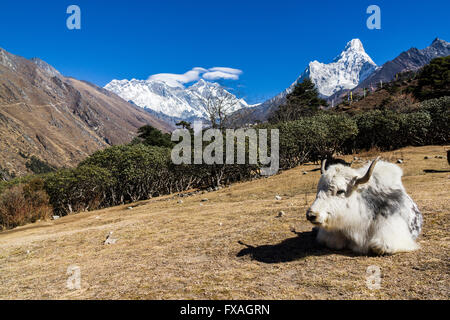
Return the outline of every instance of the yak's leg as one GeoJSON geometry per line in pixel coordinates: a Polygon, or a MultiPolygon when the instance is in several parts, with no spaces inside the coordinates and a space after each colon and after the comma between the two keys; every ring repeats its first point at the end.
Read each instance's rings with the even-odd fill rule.
{"type": "Polygon", "coordinates": [[[347,243],[347,239],[340,232],[336,231],[329,231],[322,229],[324,228],[319,228],[317,236],[317,241],[321,244],[327,246],[328,248],[335,249],[339,250],[344,248],[345,247],[347,243]]]}

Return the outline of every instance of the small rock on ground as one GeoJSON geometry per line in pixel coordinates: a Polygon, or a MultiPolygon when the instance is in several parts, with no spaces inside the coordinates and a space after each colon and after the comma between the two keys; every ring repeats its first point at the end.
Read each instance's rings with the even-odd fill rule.
{"type": "Polygon", "coordinates": [[[117,239],[112,238],[113,231],[111,231],[107,236],[105,241],[104,244],[104,245],[115,244],[117,241],[117,239]]]}

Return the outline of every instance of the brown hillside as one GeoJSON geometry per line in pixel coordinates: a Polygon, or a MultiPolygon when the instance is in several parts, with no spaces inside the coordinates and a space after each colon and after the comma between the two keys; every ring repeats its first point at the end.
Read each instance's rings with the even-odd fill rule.
{"type": "Polygon", "coordinates": [[[353,114],[362,111],[377,109],[385,107],[391,109],[391,110],[404,111],[413,109],[418,106],[419,100],[411,93],[413,88],[417,85],[417,80],[408,79],[406,80],[393,81],[385,84],[383,88],[379,88],[373,91],[374,92],[368,90],[365,97],[363,97],[363,90],[354,90],[354,99],[351,103],[347,100],[347,96],[341,99],[344,101],[335,107],[335,111],[341,111],[353,114]]]}
{"type": "Polygon", "coordinates": [[[136,134],[138,127],[149,124],[164,131],[171,130],[170,126],[120,98],[116,95],[89,83],[65,77],[40,59],[28,60],[0,49],[0,169],[19,175],[25,174],[27,170],[25,166],[26,159],[19,154],[27,156],[33,155],[55,166],[72,166],[93,152],[109,145],[129,142],[136,134]]]}

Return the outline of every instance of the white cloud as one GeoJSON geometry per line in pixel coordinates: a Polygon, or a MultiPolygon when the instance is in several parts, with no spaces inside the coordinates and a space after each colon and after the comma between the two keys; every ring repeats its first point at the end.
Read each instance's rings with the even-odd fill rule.
{"type": "Polygon", "coordinates": [[[162,81],[169,85],[173,87],[184,87],[184,84],[192,82],[197,81],[201,78],[212,81],[221,79],[232,80],[238,80],[240,75],[243,73],[242,70],[232,68],[224,67],[216,67],[208,69],[200,67],[196,67],[191,70],[183,74],[162,73],[158,74],[152,75],[147,79],[151,80],[155,80],[162,81]]]}
{"type": "Polygon", "coordinates": [[[191,70],[198,71],[201,73],[209,72],[207,71],[209,70],[201,67],[196,67],[191,70]]]}
{"type": "Polygon", "coordinates": [[[222,79],[233,80],[237,80],[239,79],[239,75],[235,74],[227,73],[220,71],[216,71],[212,72],[208,72],[204,74],[203,74],[202,78],[206,79],[207,80],[217,80],[222,79]]]}
{"type": "Polygon", "coordinates": [[[230,74],[240,75],[244,72],[241,70],[232,68],[224,67],[213,67],[215,68],[211,68],[208,70],[213,72],[217,71],[230,74]]]}
{"type": "Polygon", "coordinates": [[[183,86],[183,84],[199,80],[200,76],[200,71],[198,70],[191,70],[183,74],[177,74],[165,73],[157,74],[153,75],[148,78],[150,80],[155,80],[162,81],[173,87],[178,87],[183,86]]]}

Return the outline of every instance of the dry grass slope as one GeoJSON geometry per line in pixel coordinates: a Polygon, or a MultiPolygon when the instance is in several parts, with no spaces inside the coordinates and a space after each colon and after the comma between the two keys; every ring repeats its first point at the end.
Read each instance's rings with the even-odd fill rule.
{"type": "MultiPolygon", "coordinates": [[[[163,197],[135,204],[133,210],[125,206],[70,216],[54,221],[37,223],[0,234],[0,298],[7,299],[243,299],[448,299],[450,295],[449,266],[449,205],[450,185],[448,172],[424,173],[424,169],[449,170],[445,154],[448,147],[431,146],[416,148],[407,148],[382,155],[392,161],[403,157],[404,184],[423,212],[425,220],[424,231],[420,238],[421,249],[417,252],[380,257],[356,256],[349,252],[336,252],[319,247],[313,242],[312,227],[306,220],[304,214],[308,205],[313,201],[319,173],[310,171],[317,166],[305,165],[269,178],[234,185],[216,192],[184,198],[182,205],[174,197],[163,197]],[[366,268],[371,265],[380,266],[382,274],[381,289],[370,291],[366,285],[366,268]],[[66,289],[67,268],[72,265],[81,267],[81,290],[66,289]],[[110,230],[118,240],[116,244],[104,246],[103,241],[110,230]],[[280,210],[287,214],[277,219],[280,210]],[[277,194],[283,198],[279,201],[274,199],[277,194]]],[[[373,154],[359,155],[368,160],[373,154]]]]}

